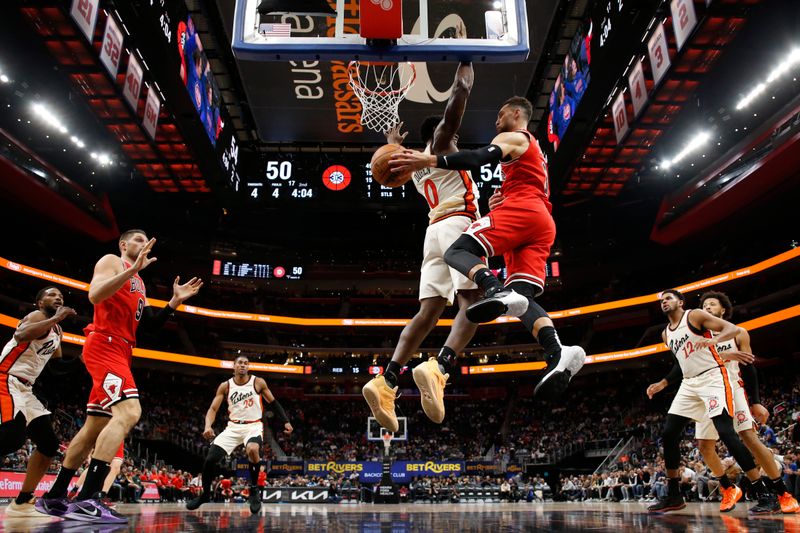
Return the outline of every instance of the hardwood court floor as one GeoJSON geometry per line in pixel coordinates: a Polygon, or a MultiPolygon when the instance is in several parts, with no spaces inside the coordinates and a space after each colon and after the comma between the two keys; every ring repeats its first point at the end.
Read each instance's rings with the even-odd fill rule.
{"type": "Polygon", "coordinates": [[[741,504],[731,513],[720,515],[717,504],[688,504],[684,510],[663,515],[651,515],[646,512],[646,505],[638,503],[502,503],[373,505],[369,504],[265,504],[259,516],[251,516],[245,504],[207,504],[193,512],[186,511],[183,504],[160,504],[118,505],[117,510],[130,518],[127,526],[94,525],[57,519],[2,519],[0,531],[19,532],[112,532],[133,531],[150,533],[169,532],[208,532],[283,531],[288,532],[395,533],[441,531],[458,533],[467,532],[587,531],[620,533],[632,531],[651,532],[712,532],[735,533],[768,532],[800,532],[800,515],[780,515],[748,517],[747,508],[752,504],[741,504]]]}

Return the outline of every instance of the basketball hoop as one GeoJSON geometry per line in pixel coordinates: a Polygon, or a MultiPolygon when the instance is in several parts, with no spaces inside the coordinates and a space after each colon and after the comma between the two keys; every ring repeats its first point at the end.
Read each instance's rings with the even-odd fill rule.
{"type": "Polygon", "coordinates": [[[393,438],[394,434],[391,432],[386,432],[381,435],[382,441],[383,439],[384,449],[387,454],[390,448],[390,444],[393,438]]]}
{"type": "Polygon", "coordinates": [[[371,62],[352,61],[349,65],[348,72],[350,80],[350,85],[362,104],[361,124],[375,131],[382,133],[395,126],[399,121],[399,105],[415,82],[416,76],[416,69],[412,63],[371,62]]]}

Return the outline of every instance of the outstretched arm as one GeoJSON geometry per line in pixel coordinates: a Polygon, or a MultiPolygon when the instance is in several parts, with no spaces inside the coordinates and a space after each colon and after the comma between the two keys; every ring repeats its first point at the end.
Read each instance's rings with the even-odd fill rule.
{"type": "Polygon", "coordinates": [[[45,314],[38,310],[31,313],[22,319],[18,325],[14,335],[14,339],[19,342],[27,342],[41,338],[47,334],[53,326],[57,324],[66,318],[75,316],[76,312],[71,308],[64,306],[60,306],[57,310],[53,317],[48,318],[45,314]]]}
{"type": "Polygon", "coordinates": [[[434,132],[432,147],[432,154],[447,154],[456,151],[454,143],[455,136],[460,127],[466,106],[474,81],[474,71],[471,62],[462,62],[457,69],[451,93],[447,103],[443,118],[437,126],[434,132]]]}

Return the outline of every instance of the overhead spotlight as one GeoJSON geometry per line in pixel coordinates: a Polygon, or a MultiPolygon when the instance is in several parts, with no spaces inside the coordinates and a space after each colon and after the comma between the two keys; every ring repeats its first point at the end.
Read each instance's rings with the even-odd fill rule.
{"type": "Polygon", "coordinates": [[[112,161],[108,154],[102,153],[97,155],[97,159],[100,165],[105,166],[110,165],[112,161]]]}
{"type": "Polygon", "coordinates": [[[8,83],[10,82],[10,78],[5,74],[0,74],[0,82],[4,83],[8,83]]]}
{"type": "Polygon", "coordinates": [[[711,136],[709,132],[705,131],[701,131],[694,136],[681,150],[681,151],[672,158],[663,160],[660,165],[660,168],[667,170],[672,166],[685,158],[689,154],[707,143],[711,136]]]}
{"type": "Polygon", "coordinates": [[[760,83],[748,92],[739,102],[736,107],[737,110],[740,110],[747,106],[759,95],[764,92],[768,84],[773,82],[790,70],[794,66],[800,62],[800,48],[794,47],[790,52],[786,58],[776,67],[772,70],[767,78],[766,83],[760,83]]]}
{"type": "Polygon", "coordinates": [[[62,133],[67,133],[68,131],[59,118],[52,113],[47,107],[39,103],[33,103],[32,109],[36,115],[44,121],[50,126],[58,130],[62,133]]]}

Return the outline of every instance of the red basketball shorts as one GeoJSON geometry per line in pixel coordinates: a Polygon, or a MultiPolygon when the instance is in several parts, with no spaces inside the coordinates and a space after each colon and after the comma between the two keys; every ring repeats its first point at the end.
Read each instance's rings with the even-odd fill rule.
{"type": "Polygon", "coordinates": [[[472,223],[465,232],[477,240],[485,250],[487,256],[503,256],[505,261],[508,274],[505,285],[515,282],[524,282],[536,286],[536,295],[543,293],[546,274],[546,263],[556,236],[555,222],[545,206],[534,202],[523,207],[507,201],[480,219],[472,223]]]}
{"type": "Polygon", "coordinates": [[[112,416],[111,406],[123,400],[140,397],[130,368],[133,346],[122,338],[94,331],[88,333],[83,350],[84,363],[92,379],[93,384],[87,404],[87,415],[112,416]]]}

